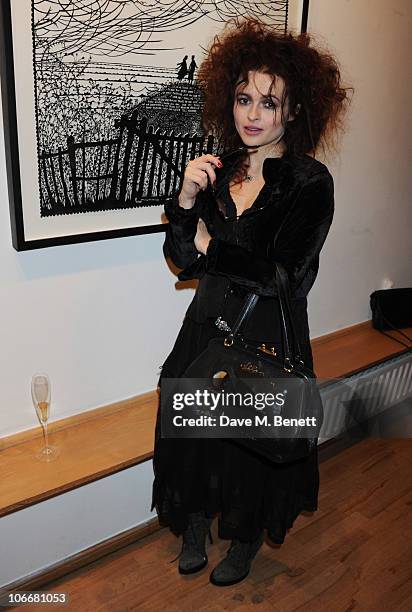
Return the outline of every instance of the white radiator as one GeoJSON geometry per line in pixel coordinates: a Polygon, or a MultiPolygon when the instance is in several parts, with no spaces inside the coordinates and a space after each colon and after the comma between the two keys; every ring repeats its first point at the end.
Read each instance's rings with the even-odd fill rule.
{"type": "MultiPolygon", "coordinates": [[[[392,409],[402,403],[407,415],[412,416],[412,349],[402,354],[344,378],[324,380],[318,379],[324,410],[324,419],[319,437],[319,443],[340,436],[345,432],[349,434],[364,429],[374,423],[376,436],[382,434],[384,429],[391,431],[388,427],[391,417],[394,413],[392,409]],[[382,425],[376,427],[377,422],[382,425]]],[[[402,436],[397,435],[394,437],[412,437],[411,426],[401,431],[402,436]]]]}

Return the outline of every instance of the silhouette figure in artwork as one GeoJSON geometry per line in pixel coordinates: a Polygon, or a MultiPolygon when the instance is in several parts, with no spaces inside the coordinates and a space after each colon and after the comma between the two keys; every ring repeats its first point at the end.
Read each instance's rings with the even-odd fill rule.
{"type": "Polygon", "coordinates": [[[193,54],[192,56],[191,62],[189,66],[188,76],[188,80],[189,82],[193,82],[193,78],[195,70],[197,67],[197,65],[194,58],[196,57],[193,54]]]}
{"type": "Polygon", "coordinates": [[[187,63],[188,56],[186,55],[185,55],[181,63],[176,64],[179,68],[179,69],[177,76],[177,80],[181,80],[185,77],[188,72],[187,63]]]}

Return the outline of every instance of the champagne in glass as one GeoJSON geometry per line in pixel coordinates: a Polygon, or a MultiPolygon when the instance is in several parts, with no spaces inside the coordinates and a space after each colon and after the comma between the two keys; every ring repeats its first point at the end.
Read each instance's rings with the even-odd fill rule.
{"type": "Polygon", "coordinates": [[[49,377],[45,374],[37,374],[32,377],[31,386],[31,391],[33,403],[35,407],[37,415],[42,426],[43,430],[44,445],[36,455],[39,460],[48,462],[52,461],[58,456],[59,452],[57,448],[49,444],[48,439],[48,422],[50,410],[50,405],[51,389],[49,377]]]}
{"type": "Polygon", "coordinates": [[[47,424],[48,419],[49,415],[49,406],[50,406],[49,402],[45,401],[41,401],[37,403],[38,407],[38,415],[41,422],[42,423],[47,424]]]}

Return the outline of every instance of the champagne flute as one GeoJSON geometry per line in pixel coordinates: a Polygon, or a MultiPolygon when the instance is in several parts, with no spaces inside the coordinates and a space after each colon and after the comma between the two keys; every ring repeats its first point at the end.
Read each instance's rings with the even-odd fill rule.
{"type": "Polygon", "coordinates": [[[43,429],[44,445],[36,455],[36,456],[40,461],[49,462],[54,460],[59,455],[59,451],[55,446],[49,445],[48,438],[48,422],[50,410],[51,387],[49,378],[47,374],[36,374],[32,377],[31,386],[31,392],[33,403],[35,407],[38,418],[43,429]]]}

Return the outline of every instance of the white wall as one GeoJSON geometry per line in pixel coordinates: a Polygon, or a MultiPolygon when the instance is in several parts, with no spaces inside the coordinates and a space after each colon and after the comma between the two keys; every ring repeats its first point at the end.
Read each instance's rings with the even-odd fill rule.
{"type": "Polygon", "coordinates": [[[151,462],[146,462],[128,469],[1,518],[0,523],[0,588],[35,573],[103,541],[126,531],[156,516],[155,512],[149,513],[151,498],[150,486],[152,478],[151,462]]]}
{"type": "MultiPolygon", "coordinates": [[[[192,294],[191,290],[177,292],[161,251],[162,235],[149,235],[21,253],[15,252],[11,245],[3,151],[0,147],[0,369],[2,400],[0,404],[0,436],[19,431],[37,424],[29,397],[29,384],[32,373],[41,368],[50,373],[53,384],[52,418],[59,418],[141,393],[156,386],[158,369],[171,347],[192,294]]],[[[411,83],[408,77],[409,38],[412,16],[412,4],[407,0],[399,0],[395,5],[384,0],[311,0],[309,28],[324,36],[339,58],[356,91],[349,128],[340,155],[329,167],[335,179],[336,211],[334,222],[322,254],[319,276],[309,297],[311,336],[317,336],[370,318],[369,295],[387,275],[399,286],[411,285],[411,233],[412,229],[410,115],[411,83]]],[[[7,579],[21,576],[23,572],[62,558],[62,548],[50,542],[46,556],[34,557],[22,549],[10,568],[7,579]],[[25,554],[30,556],[30,567],[22,565],[25,554]]],[[[36,506],[0,520],[0,534],[6,524],[15,533],[30,533],[37,517],[36,506]]],[[[150,462],[103,480],[106,493],[118,494],[118,479],[147,474],[150,462]]],[[[71,545],[63,549],[66,556],[90,545],[75,521],[68,525],[71,545]]],[[[128,501],[135,506],[136,525],[150,517],[148,502],[150,485],[146,479],[141,498],[128,501]]],[[[110,522],[96,537],[104,539],[117,531],[110,522]]],[[[76,491],[75,496],[87,498],[88,493],[85,487],[76,491]]],[[[64,517],[67,497],[63,495],[59,503],[64,517]]],[[[124,528],[133,523],[127,519],[124,528]]],[[[29,547],[29,537],[23,539],[29,547]]]]}
{"type": "Polygon", "coordinates": [[[410,167],[412,157],[411,114],[412,83],[409,77],[412,6],[409,0],[400,0],[395,3],[384,0],[310,0],[308,29],[327,44],[340,60],[344,74],[353,84],[355,91],[348,128],[339,157],[330,167],[335,180],[336,202],[335,218],[322,255],[319,277],[310,297],[310,318],[312,335],[335,330],[370,318],[369,295],[373,290],[381,288],[382,279],[389,276],[397,287],[412,286],[412,208],[411,204],[412,178],[410,167]]]}

